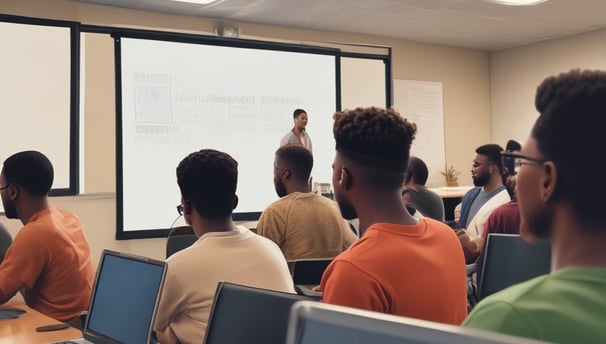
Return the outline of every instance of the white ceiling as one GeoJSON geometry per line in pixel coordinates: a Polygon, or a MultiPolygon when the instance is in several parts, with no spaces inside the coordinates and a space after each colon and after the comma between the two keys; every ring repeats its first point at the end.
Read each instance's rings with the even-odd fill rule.
{"type": "Polygon", "coordinates": [[[223,21],[276,25],[300,28],[379,35],[423,42],[493,51],[505,48],[606,27],[606,0],[549,0],[538,5],[529,7],[500,5],[483,0],[223,0],[207,5],[199,5],[162,0],[75,0],[86,2],[160,12],[213,18],[223,21]]]}

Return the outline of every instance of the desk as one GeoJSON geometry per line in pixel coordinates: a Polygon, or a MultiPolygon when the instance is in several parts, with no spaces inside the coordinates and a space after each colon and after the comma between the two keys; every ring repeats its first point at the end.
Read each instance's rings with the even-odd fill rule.
{"type": "Polygon", "coordinates": [[[460,203],[462,198],[466,192],[473,188],[472,186],[461,186],[459,187],[448,187],[430,188],[434,191],[441,197],[444,204],[445,214],[445,221],[449,221],[454,220],[454,210],[458,203],[460,203]]]}
{"type": "Polygon", "coordinates": [[[41,343],[49,343],[83,337],[82,333],[77,329],[70,327],[60,330],[45,332],[36,332],[36,327],[47,325],[61,323],[29,307],[21,302],[10,301],[0,307],[13,307],[25,310],[27,312],[14,319],[4,320],[0,320],[0,343],[4,344],[41,343]]]}

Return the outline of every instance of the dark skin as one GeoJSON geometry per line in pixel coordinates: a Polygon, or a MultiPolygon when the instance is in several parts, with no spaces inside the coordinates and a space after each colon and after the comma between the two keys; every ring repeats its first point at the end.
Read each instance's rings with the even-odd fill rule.
{"type": "Polygon", "coordinates": [[[340,206],[343,204],[352,208],[360,221],[360,235],[362,235],[368,227],[375,223],[383,222],[404,225],[416,225],[419,221],[412,217],[407,210],[402,199],[400,186],[396,185],[392,188],[378,188],[368,182],[368,178],[369,174],[376,174],[377,170],[347,159],[337,151],[333,166],[333,186],[335,190],[335,196],[340,206]]]}
{"type": "MultiPolygon", "coordinates": [[[[11,202],[15,205],[16,212],[18,217],[24,225],[29,222],[30,218],[35,214],[49,207],[48,200],[46,195],[41,196],[32,194],[16,183],[12,183],[5,189],[1,191],[3,200],[11,202]]],[[[8,184],[5,179],[4,175],[0,173],[0,185],[5,186],[8,184]]]]}
{"type": "Polygon", "coordinates": [[[282,183],[286,190],[287,194],[292,194],[290,193],[297,192],[306,193],[311,191],[310,182],[309,178],[304,178],[293,173],[292,168],[282,159],[276,156],[274,162],[275,169],[274,170],[274,182],[278,181],[282,183]]]}
{"type": "MultiPolygon", "coordinates": [[[[528,241],[536,240],[530,225],[537,218],[545,215],[547,208],[552,208],[552,218],[548,236],[552,245],[552,271],[574,266],[606,266],[606,250],[603,249],[606,244],[606,230],[596,225],[586,224],[582,217],[578,216],[569,201],[564,197],[557,199],[553,197],[558,181],[558,167],[553,161],[548,161],[542,164],[523,164],[518,174],[516,186],[522,221],[520,231],[521,236],[528,241]]],[[[529,157],[542,158],[535,139],[530,136],[523,146],[521,153],[529,157]]]]}

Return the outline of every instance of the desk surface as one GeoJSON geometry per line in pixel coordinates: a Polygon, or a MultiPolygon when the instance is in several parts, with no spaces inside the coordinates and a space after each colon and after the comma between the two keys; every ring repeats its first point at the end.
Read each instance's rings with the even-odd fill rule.
{"type": "Polygon", "coordinates": [[[472,186],[458,186],[456,187],[445,187],[429,188],[432,190],[436,192],[442,198],[460,198],[464,196],[466,192],[473,188],[472,186]]]}
{"type": "Polygon", "coordinates": [[[70,327],[60,330],[44,332],[36,332],[36,327],[53,324],[58,324],[60,322],[41,313],[32,309],[23,303],[12,301],[0,306],[1,307],[15,307],[27,311],[16,319],[0,320],[0,343],[4,344],[23,343],[49,343],[71,339],[78,338],[82,336],[81,332],[74,328],[70,327]]]}

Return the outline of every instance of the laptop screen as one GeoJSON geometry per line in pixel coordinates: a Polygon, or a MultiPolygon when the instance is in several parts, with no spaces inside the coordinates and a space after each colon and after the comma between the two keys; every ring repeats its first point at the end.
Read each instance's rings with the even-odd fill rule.
{"type": "Polygon", "coordinates": [[[164,262],[113,252],[105,250],[103,254],[97,275],[89,312],[87,326],[85,330],[85,337],[90,336],[94,338],[103,337],[122,343],[147,343],[152,324],[155,308],[163,282],[165,267],[164,262]]]}

